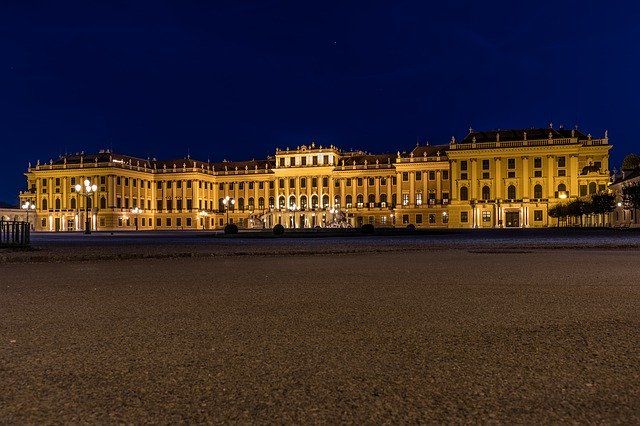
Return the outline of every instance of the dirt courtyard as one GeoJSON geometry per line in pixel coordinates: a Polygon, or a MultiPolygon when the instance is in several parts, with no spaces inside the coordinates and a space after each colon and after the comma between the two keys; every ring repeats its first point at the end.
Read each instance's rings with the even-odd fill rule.
{"type": "Polygon", "coordinates": [[[0,417],[3,423],[209,422],[218,423],[415,423],[640,423],[640,269],[637,250],[445,250],[429,251],[196,258],[0,263],[0,417]]]}

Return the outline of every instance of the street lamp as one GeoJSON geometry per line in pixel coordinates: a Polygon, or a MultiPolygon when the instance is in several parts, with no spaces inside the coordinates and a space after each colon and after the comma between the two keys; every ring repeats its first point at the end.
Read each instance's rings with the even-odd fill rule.
{"type": "Polygon", "coordinates": [[[202,229],[205,230],[206,218],[208,216],[208,212],[203,210],[198,213],[200,215],[201,219],[200,219],[202,223],[202,229]]]}
{"type": "Polygon", "coordinates": [[[34,204],[30,201],[25,201],[25,203],[20,207],[25,210],[26,210],[26,215],[27,223],[29,223],[29,227],[31,227],[29,220],[29,213],[31,210],[35,210],[35,204],[34,204]]]}
{"type": "Polygon", "coordinates": [[[84,192],[81,191],[83,187],[79,184],[75,184],[75,189],[77,193],[86,197],[85,206],[85,229],[84,234],[91,234],[89,214],[89,207],[88,207],[91,197],[97,190],[97,185],[91,183],[89,179],[84,179],[84,192]]]}
{"type": "Polygon", "coordinates": [[[225,207],[226,213],[226,223],[229,224],[229,211],[230,205],[234,205],[235,203],[235,199],[231,198],[228,196],[227,196],[223,199],[223,203],[225,207]]]}
{"type": "Polygon", "coordinates": [[[143,211],[137,207],[134,207],[131,211],[131,212],[134,216],[134,222],[136,230],[137,232],[139,228],[138,221],[138,215],[143,211]]]}

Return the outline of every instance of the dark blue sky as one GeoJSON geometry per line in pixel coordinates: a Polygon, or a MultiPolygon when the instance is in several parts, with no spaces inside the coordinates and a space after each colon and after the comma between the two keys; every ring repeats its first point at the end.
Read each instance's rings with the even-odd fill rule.
{"type": "Polygon", "coordinates": [[[62,2],[7,0],[0,2],[0,133],[4,162],[1,173],[0,200],[16,202],[18,191],[26,187],[24,173],[28,162],[47,161],[64,153],[109,148],[124,154],[167,159],[185,156],[211,161],[263,158],[277,147],[291,147],[312,141],[375,152],[410,150],[418,140],[434,144],[447,143],[452,135],[462,139],[469,128],[488,130],[565,124],[600,137],[607,129],[613,146],[611,167],[619,165],[624,155],[637,149],[634,137],[639,116],[640,6],[637,2],[578,2],[532,1],[526,7],[516,2],[449,1],[445,2],[323,2],[227,1],[223,2],[103,1],[62,2]]]}

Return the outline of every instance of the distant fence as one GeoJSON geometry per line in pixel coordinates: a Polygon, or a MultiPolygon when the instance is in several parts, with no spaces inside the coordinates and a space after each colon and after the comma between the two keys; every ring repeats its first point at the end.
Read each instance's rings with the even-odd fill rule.
{"type": "Polygon", "coordinates": [[[0,220],[0,246],[28,246],[30,243],[30,223],[23,221],[8,221],[0,220]]]}

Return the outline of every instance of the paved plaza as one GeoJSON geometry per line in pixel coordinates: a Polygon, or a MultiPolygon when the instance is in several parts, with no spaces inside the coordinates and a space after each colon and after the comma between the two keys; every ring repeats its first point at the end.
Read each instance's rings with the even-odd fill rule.
{"type": "Polygon", "coordinates": [[[615,246],[568,248],[562,243],[549,247],[488,238],[466,244],[433,242],[429,239],[327,239],[310,241],[212,240],[208,242],[104,243],[65,245],[42,238],[29,253],[6,253],[0,267],[0,417],[3,423],[209,422],[220,423],[383,423],[418,422],[429,423],[640,423],[640,295],[638,249],[631,243],[615,246]]]}

